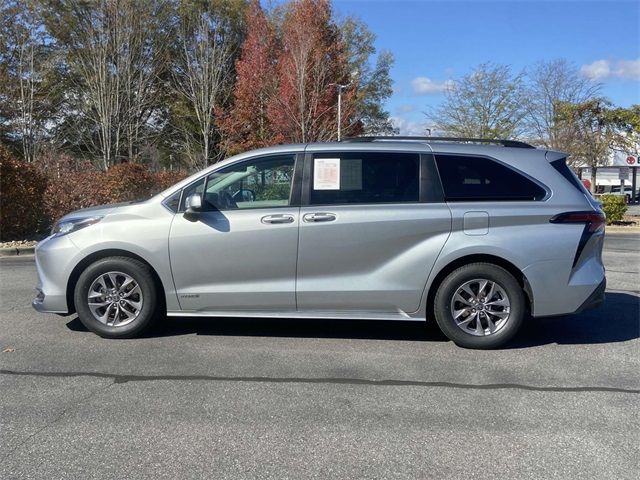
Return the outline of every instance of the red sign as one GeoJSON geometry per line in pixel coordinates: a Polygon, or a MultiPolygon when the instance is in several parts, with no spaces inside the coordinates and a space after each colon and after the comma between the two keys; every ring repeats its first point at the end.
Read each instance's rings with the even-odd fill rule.
{"type": "Polygon", "coordinates": [[[631,165],[635,165],[636,161],[636,158],[632,156],[628,156],[626,160],[627,164],[631,165]]]}

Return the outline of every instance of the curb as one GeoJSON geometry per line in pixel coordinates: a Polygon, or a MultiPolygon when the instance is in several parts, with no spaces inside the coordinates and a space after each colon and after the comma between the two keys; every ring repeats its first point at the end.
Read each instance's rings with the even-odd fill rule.
{"type": "Polygon", "coordinates": [[[608,233],[640,233],[640,226],[606,226],[605,229],[605,234],[608,233]]]}
{"type": "Polygon", "coordinates": [[[10,248],[0,248],[0,257],[7,256],[14,256],[33,255],[36,247],[12,247],[10,248]]]}

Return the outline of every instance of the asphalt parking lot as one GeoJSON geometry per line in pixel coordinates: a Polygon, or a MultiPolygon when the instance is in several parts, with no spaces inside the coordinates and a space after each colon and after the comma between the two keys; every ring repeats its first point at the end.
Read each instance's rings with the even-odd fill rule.
{"type": "Polygon", "coordinates": [[[100,478],[278,478],[541,478],[636,478],[640,467],[640,234],[607,234],[604,258],[608,271],[609,289],[605,306],[581,315],[530,320],[511,347],[498,351],[466,351],[447,341],[435,327],[417,323],[172,318],[154,328],[144,339],[106,341],[86,331],[75,317],[36,314],[30,306],[36,274],[32,257],[0,257],[0,478],[100,478]]]}

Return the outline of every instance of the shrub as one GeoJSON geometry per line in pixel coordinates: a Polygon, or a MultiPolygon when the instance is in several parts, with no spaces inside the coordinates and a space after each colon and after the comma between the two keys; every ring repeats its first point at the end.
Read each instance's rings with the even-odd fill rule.
{"type": "Polygon", "coordinates": [[[136,163],[123,163],[111,166],[99,181],[101,184],[101,189],[110,202],[116,203],[144,199],[150,197],[155,191],[155,179],[152,172],[144,165],[136,163]]]}
{"type": "Polygon", "coordinates": [[[256,194],[256,200],[287,200],[289,197],[290,188],[291,188],[289,183],[271,183],[273,184],[268,184],[263,187],[256,186],[255,192],[256,194]]]}
{"type": "Polygon", "coordinates": [[[66,155],[55,152],[46,152],[38,158],[38,165],[41,170],[48,178],[48,184],[43,205],[43,216],[48,227],[65,214],[75,210],[109,202],[101,187],[100,178],[105,174],[88,161],[80,161],[66,155]]]}
{"type": "Polygon", "coordinates": [[[154,174],[155,182],[156,194],[168,188],[178,182],[182,180],[190,175],[190,173],[183,170],[163,170],[154,174]]]}
{"type": "Polygon", "coordinates": [[[46,194],[45,207],[46,218],[50,224],[71,211],[96,205],[144,199],[165,189],[189,175],[183,171],[173,171],[151,172],[145,165],[132,163],[119,164],[112,167],[106,172],[97,169],[88,162],[76,164],[70,166],[63,162],[52,162],[55,167],[49,166],[47,172],[53,175],[50,179],[46,194]]]}
{"type": "Polygon", "coordinates": [[[59,176],[50,177],[44,201],[44,215],[48,224],[52,224],[62,216],[74,210],[85,208],[109,202],[109,198],[101,186],[102,179],[104,173],[96,169],[90,164],[85,164],[77,170],[68,172],[59,176]]]}
{"type": "Polygon", "coordinates": [[[627,210],[627,206],[623,195],[600,195],[598,198],[602,203],[607,220],[607,225],[611,225],[613,223],[622,221],[623,217],[627,210]]]}
{"type": "Polygon", "coordinates": [[[47,186],[47,180],[34,165],[17,160],[12,157],[6,148],[0,145],[0,239],[4,240],[22,237],[41,231],[45,227],[42,212],[43,197],[47,186]]]}
{"type": "Polygon", "coordinates": [[[8,151],[0,147],[1,172],[0,239],[23,238],[34,233],[46,231],[59,218],[72,211],[97,205],[130,201],[148,198],[187,177],[190,173],[183,171],[170,171],[152,172],[145,164],[127,163],[115,165],[105,172],[98,169],[89,162],[77,160],[65,155],[54,152],[46,152],[39,157],[37,164],[28,164],[11,158],[8,151]]]}

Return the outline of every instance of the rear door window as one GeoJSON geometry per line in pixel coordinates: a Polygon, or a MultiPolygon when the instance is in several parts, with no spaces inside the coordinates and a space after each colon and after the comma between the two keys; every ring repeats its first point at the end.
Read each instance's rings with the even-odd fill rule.
{"type": "Polygon", "coordinates": [[[311,172],[310,205],[350,204],[407,203],[419,201],[419,179],[420,159],[419,154],[387,152],[328,152],[314,155],[311,172]]]}
{"type": "Polygon", "coordinates": [[[525,176],[505,165],[486,157],[480,157],[461,155],[446,155],[436,154],[435,158],[447,201],[513,201],[542,200],[546,195],[545,189],[525,176]]]}

